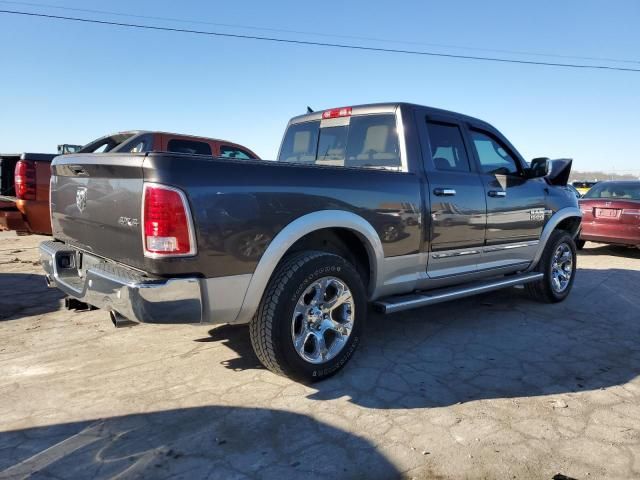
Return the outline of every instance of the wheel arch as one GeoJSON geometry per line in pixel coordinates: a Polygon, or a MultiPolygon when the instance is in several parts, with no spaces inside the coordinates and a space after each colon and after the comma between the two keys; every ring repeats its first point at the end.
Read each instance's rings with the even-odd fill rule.
{"type": "Polygon", "coordinates": [[[557,211],[549,220],[542,231],[538,248],[528,271],[535,269],[541,258],[547,243],[552,233],[557,230],[563,230],[568,232],[573,238],[578,234],[582,217],[582,213],[578,207],[566,207],[557,211]]]}
{"type": "MultiPolygon", "coordinates": [[[[370,297],[382,280],[384,256],[382,244],[378,234],[371,224],[362,217],[354,213],[340,210],[323,210],[302,216],[290,223],[277,234],[271,242],[260,259],[251,279],[238,315],[233,323],[248,323],[255,314],[271,276],[284,256],[291,252],[301,250],[306,246],[312,250],[324,233],[337,236],[343,242],[347,244],[351,241],[357,240],[366,253],[366,267],[360,266],[368,269],[368,284],[365,284],[370,297]]],[[[354,253],[359,262],[363,260],[358,253],[354,253]]]]}

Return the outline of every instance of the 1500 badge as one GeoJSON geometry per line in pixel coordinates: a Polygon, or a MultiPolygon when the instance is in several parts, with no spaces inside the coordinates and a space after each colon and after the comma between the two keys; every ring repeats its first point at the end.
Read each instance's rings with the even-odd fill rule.
{"type": "Polygon", "coordinates": [[[545,208],[536,208],[530,210],[530,219],[534,221],[543,221],[545,218],[546,212],[547,212],[545,208]]]}

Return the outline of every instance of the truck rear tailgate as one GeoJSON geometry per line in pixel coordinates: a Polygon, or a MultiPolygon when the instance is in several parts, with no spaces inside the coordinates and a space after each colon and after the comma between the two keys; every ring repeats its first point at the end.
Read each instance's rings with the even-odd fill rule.
{"type": "Polygon", "coordinates": [[[97,255],[140,268],[144,268],[144,259],[140,221],[143,186],[143,175],[142,166],[145,154],[79,154],[56,157],[52,165],[51,196],[51,209],[53,233],[54,237],[97,255]]]}

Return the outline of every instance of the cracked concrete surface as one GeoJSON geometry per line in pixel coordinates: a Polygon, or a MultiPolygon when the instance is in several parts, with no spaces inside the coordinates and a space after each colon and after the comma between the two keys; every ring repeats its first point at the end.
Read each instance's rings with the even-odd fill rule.
{"type": "Polygon", "coordinates": [[[528,300],[518,288],[384,317],[372,313],[361,347],[345,370],[330,380],[308,387],[274,375],[261,368],[251,349],[247,327],[140,326],[115,330],[104,311],[68,312],[61,309],[62,295],[46,288],[37,260],[36,246],[43,237],[19,237],[0,232],[0,478],[168,478],[457,478],[550,478],[559,473],[571,478],[639,478],[640,466],[640,251],[589,244],[579,257],[576,284],[567,302],[547,306],[528,300]]]}

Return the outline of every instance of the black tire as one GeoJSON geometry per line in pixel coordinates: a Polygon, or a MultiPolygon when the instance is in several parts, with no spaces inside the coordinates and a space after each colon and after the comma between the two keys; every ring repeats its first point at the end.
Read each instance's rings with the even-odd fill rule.
{"type": "Polygon", "coordinates": [[[578,240],[575,241],[576,249],[578,250],[582,250],[584,247],[586,242],[587,241],[578,239],[578,240]]]}
{"type": "Polygon", "coordinates": [[[539,301],[547,303],[555,303],[563,301],[570,293],[575,278],[576,264],[576,245],[571,235],[564,231],[556,230],[550,236],[536,270],[544,274],[543,278],[537,282],[526,284],[525,288],[528,294],[533,298],[539,301]],[[572,260],[571,269],[571,274],[568,283],[564,289],[559,292],[553,285],[553,270],[554,256],[559,247],[564,244],[566,245],[571,253],[572,260]]]}
{"type": "Polygon", "coordinates": [[[367,299],[362,280],[355,267],[343,258],[337,255],[318,251],[307,251],[293,254],[285,258],[276,269],[267,287],[257,312],[250,324],[250,335],[253,348],[261,363],[274,373],[306,382],[314,382],[327,378],[336,373],[348,362],[360,342],[367,311],[367,299]],[[304,292],[317,280],[328,276],[335,277],[345,284],[351,290],[354,311],[352,319],[353,326],[345,344],[335,357],[323,363],[312,363],[301,356],[294,346],[292,332],[294,317],[294,310],[304,292]]]}

